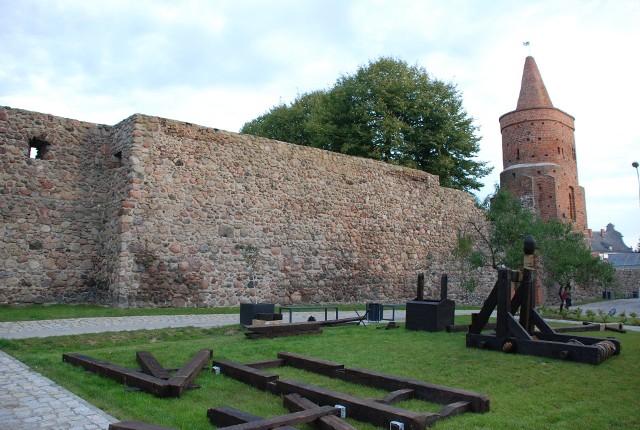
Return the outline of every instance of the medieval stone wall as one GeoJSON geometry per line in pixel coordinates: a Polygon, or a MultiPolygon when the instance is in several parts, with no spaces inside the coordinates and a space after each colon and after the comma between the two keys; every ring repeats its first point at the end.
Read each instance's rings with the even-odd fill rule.
{"type": "Polygon", "coordinates": [[[114,126],[104,126],[8,108],[0,108],[0,151],[4,168],[0,176],[2,217],[0,252],[0,303],[99,301],[122,306],[232,306],[244,302],[272,301],[276,303],[396,301],[414,298],[417,272],[427,271],[428,296],[438,297],[440,273],[449,273],[450,297],[461,302],[480,304],[495,281],[491,272],[482,272],[481,288],[472,294],[461,291],[450,255],[460,225],[481,216],[468,193],[440,187],[437,177],[421,172],[365,159],[143,115],[135,115],[114,126]],[[50,143],[46,159],[28,158],[29,140],[35,136],[50,143]]]}
{"type": "Polygon", "coordinates": [[[2,218],[0,225],[0,303],[45,302],[53,301],[64,302],[88,301],[98,299],[99,294],[97,290],[98,274],[104,269],[104,255],[99,236],[103,226],[106,186],[103,173],[106,168],[105,152],[112,139],[112,128],[38,113],[0,107],[0,158],[2,165],[0,176],[0,211],[2,218]],[[41,151],[40,159],[29,158],[30,144],[35,139],[39,144],[48,143],[41,151]]]}

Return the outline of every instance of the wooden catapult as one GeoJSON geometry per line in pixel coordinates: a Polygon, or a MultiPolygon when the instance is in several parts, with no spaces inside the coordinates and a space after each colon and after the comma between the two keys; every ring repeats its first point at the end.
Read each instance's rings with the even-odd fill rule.
{"type": "Polygon", "coordinates": [[[498,269],[498,280],[484,303],[480,312],[472,315],[472,323],[466,336],[466,346],[471,347],[498,350],[509,353],[518,353],[574,361],[597,365],[613,355],[618,355],[621,349],[620,342],[612,338],[597,338],[562,334],[555,332],[535,310],[535,291],[533,283],[534,269],[535,240],[530,236],[526,236],[524,243],[525,256],[523,271],[513,271],[506,269],[498,269]],[[481,333],[487,328],[489,318],[495,309],[497,314],[494,334],[481,333]],[[512,297],[512,283],[519,284],[512,297]],[[515,318],[519,311],[519,319],[515,318]]]}

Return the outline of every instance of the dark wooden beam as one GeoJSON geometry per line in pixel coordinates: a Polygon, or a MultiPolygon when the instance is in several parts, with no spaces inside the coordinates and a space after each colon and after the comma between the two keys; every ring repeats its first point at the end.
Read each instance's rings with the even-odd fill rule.
{"type": "Polygon", "coordinates": [[[259,421],[255,421],[224,427],[220,430],[269,430],[281,427],[287,425],[292,425],[305,424],[313,421],[321,417],[329,415],[336,415],[340,414],[340,410],[338,408],[331,406],[324,406],[271,418],[265,418],[259,421]]]}
{"type": "Polygon", "coordinates": [[[209,349],[204,349],[199,351],[172,376],[167,382],[170,387],[170,395],[174,397],[180,397],[202,370],[206,368],[208,361],[213,357],[213,351],[209,349]]]}
{"type": "Polygon", "coordinates": [[[479,334],[484,328],[497,304],[497,288],[499,279],[494,286],[486,300],[485,300],[481,309],[479,313],[473,315],[473,319],[472,324],[470,327],[470,332],[475,334],[479,334]]]}
{"type": "MultiPolygon", "coordinates": [[[[219,427],[225,428],[224,427],[263,420],[263,418],[261,417],[244,411],[229,407],[221,406],[222,407],[208,408],[207,415],[211,423],[219,427]]],[[[279,430],[297,430],[293,427],[287,426],[278,427],[279,430]]]]}
{"type": "MultiPolygon", "coordinates": [[[[319,430],[357,430],[357,428],[349,424],[337,416],[329,415],[330,416],[321,417],[314,421],[307,423],[313,428],[319,430]]],[[[288,409],[293,412],[316,408],[318,407],[318,405],[298,394],[289,394],[284,396],[284,406],[288,409]]]]}
{"type": "Polygon", "coordinates": [[[437,414],[442,416],[443,418],[447,418],[471,411],[471,407],[470,403],[466,402],[457,402],[448,405],[441,409],[437,414]]]}
{"type": "Polygon", "coordinates": [[[146,374],[122,367],[81,354],[73,353],[68,354],[63,354],[63,361],[78,366],[82,367],[87,370],[126,385],[134,387],[159,397],[167,397],[169,394],[169,385],[167,381],[146,374]]]}
{"type": "Polygon", "coordinates": [[[338,392],[324,388],[289,379],[281,379],[276,382],[279,392],[284,395],[296,393],[318,404],[325,405],[334,405],[338,404],[346,407],[347,416],[382,427],[388,428],[390,421],[399,421],[405,424],[405,430],[423,430],[427,424],[432,423],[438,418],[437,414],[425,413],[417,413],[392,406],[338,392]]]}
{"type": "Polygon", "coordinates": [[[374,399],[374,401],[381,403],[387,404],[391,404],[402,401],[409,400],[415,397],[415,391],[412,389],[403,389],[399,390],[393,391],[386,396],[382,399],[374,399]]]}
{"type": "Polygon", "coordinates": [[[225,360],[214,360],[214,365],[219,367],[223,375],[230,377],[259,389],[266,391],[271,391],[271,385],[278,379],[278,375],[267,372],[237,363],[225,360]]]}
{"type": "Polygon", "coordinates": [[[137,351],[136,354],[136,360],[141,367],[143,372],[152,376],[162,379],[167,380],[171,378],[171,374],[165,369],[151,353],[146,351],[137,351]]]}
{"type": "Polygon", "coordinates": [[[285,360],[285,365],[304,370],[333,377],[334,372],[340,370],[344,370],[344,365],[330,361],[302,355],[288,352],[278,352],[278,358],[285,360]]]}
{"type": "Polygon", "coordinates": [[[247,363],[244,363],[244,365],[255,369],[261,369],[277,367],[284,366],[285,364],[284,360],[282,359],[275,359],[271,360],[265,360],[247,363]]]}

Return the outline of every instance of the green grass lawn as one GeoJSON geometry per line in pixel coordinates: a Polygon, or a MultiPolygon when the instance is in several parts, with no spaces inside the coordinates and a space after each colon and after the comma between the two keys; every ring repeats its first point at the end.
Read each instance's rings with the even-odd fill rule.
{"type": "MultiPolygon", "coordinates": [[[[119,384],[62,362],[62,353],[78,352],[130,368],[137,368],[135,352],[141,350],[151,351],[165,367],[178,367],[201,348],[213,348],[214,358],[245,362],[275,358],[278,351],[289,351],[342,363],[348,367],[359,367],[488,394],[492,410],[485,414],[466,413],[437,423],[437,429],[640,429],[640,332],[614,333],[622,344],[622,353],[596,366],[537,357],[465,348],[465,333],[435,333],[408,331],[404,329],[380,330],[374,325],[325,328],[321,335],[255,340],[246,339],[240,326],[206,329],[186,328],[0,341],[2,349],[120,420],[137,420],[184,429],[212,429],[206,417],[207,407],[229,406],[267,417],[287,413],[278,397],[258,390],[224,376],[205,371],[195,381],[202,388],[186,392],[180,399],[160,399],[141,392],[127,391],[119,384]]],[[[366,397],[384,397],[383,392],[287,368],[275,368],[273,372],[366,397]]],[[[437,411],[441,406],[413,400],[399,405],[412,410],[437,411]]],[[[368,424],[350,421],[360,429],[375,429],[368,424]]],[[[456,324],[469,323],[469,317],[456,317],[456,324]]],[[[610,333],[593,332],[580,334],[599,336],[610,333]]]]}

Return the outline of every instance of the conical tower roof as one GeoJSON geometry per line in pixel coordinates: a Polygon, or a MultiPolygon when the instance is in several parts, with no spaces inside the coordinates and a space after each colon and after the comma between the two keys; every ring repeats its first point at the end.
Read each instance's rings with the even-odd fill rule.
{"type": "Polygon", "coordinates": [[[528,56],[525,61],[520,92],[516,110],[521,110],[535,108],[553,108],[553,106],[533,56],[528,56]]]}

